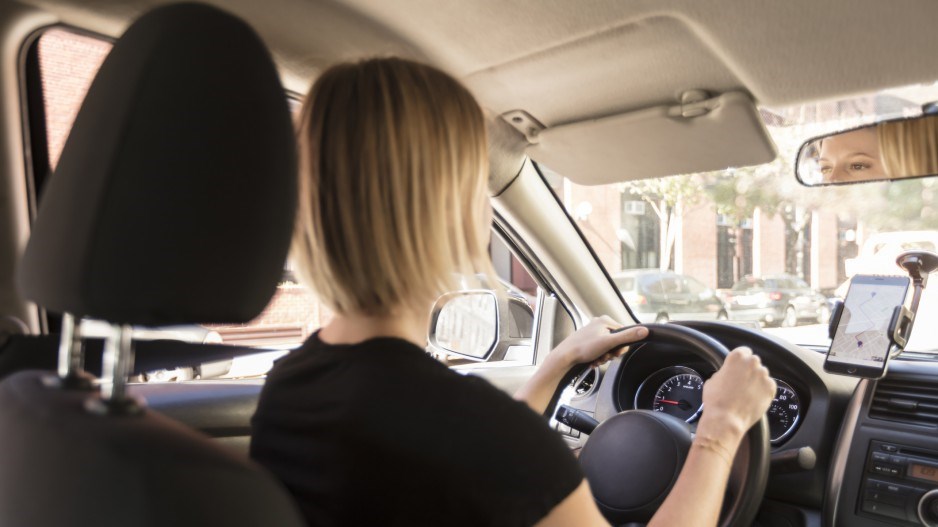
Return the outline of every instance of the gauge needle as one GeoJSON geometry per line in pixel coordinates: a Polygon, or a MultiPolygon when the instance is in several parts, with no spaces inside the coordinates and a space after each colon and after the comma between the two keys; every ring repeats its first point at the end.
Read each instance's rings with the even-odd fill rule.
{"type": "Polygon", "coordinates": [[[679,405],[680,403],[681,402],[664,399],[661,399],[659,402],[672,405],[679,405]]]}

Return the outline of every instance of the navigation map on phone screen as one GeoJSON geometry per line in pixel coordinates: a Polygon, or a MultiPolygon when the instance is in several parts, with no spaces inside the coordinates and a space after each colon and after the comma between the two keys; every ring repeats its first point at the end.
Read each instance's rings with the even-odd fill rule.
{"type": "Polygon", "coordinates": [[[844,309],[828,354],[827,361],[877,368],[883,366],[892,344],[888,330],[896,308],[904,303],[909,281],[905,277],[856,277],[851,285],[844,305],[844,309]]]}

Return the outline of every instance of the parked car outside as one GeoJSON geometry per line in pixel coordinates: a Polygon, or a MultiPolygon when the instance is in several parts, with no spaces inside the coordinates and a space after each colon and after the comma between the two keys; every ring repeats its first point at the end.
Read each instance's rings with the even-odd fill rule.
{"type": "Polygon", "coordinates": [[[734,285],[727,298],[730,320],[757,321],[766,325],[776,325],[784,327],[793,327],[803,322],[818,323],[826,323],[830,317],[830,307],[826,297],[809,286],[804,280],[792,275],[775,275],[763,277],[745,276],[734,285]]]}
{"type": "Polygon", "coordinates": [[[672,320],[725,320],[729,317],[726,306],[716,295],[714,291],[693,277],[656,269],[625,270],[613,276],[613,281],[640,322],[647,323],[656,322],[660,323],[672,320]]]}

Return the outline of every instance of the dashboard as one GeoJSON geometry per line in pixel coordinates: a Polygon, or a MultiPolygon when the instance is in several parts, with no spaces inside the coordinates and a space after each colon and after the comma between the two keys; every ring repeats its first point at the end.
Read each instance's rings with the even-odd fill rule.
{"type": "Polygon", "coordinates": [[[888,375],[877,381],[861,380],[844,419],[843,432],[834,450],[825,513],[826,524],[868,527],[887,525],[938,526],[938,363],[931,358],[905,354],[902,360],[890,361],[888,375]]]}

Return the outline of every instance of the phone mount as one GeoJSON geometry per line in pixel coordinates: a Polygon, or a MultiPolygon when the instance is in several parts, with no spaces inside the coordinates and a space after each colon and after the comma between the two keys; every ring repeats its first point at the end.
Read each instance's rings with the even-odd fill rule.
{"type": "MultiPolygon", "coordinates": [[[[890,356],[894,357],[902,352],[907,344],[919,306],[923,292],[927,284],[929,274],[938,268],[938,254],[927,251],[916,250],[902,253],[897,258],[896,262],[898,266],[907,272],[912,281],[913,295],[909,308],[902,306],[896,306],[888,330],[888,334],[893,345],[890,356]]],[[[833,307],[829,324],[829,338],[833,338],[843,312],[844,302],[837,301],[833,307]]]]}
{"type": "Polygon", "coordinates": [[[897,265],[906,271],[912,280],[914,291],[910,310],[914,313],[917,312],[922,293],[927,284],[928,275],[932,272],[938,269],[938,254],[926,251],[910,251],[902,253],[898,256],[896,261],[897,265]]]}
{"type": "Polygon", "coordinates": [[[911,333],[915,315],[912,311],[904,306],[897,306],[893,313],[892,319],[887,331],[895,350],[895,356],[903,350],[908,342],[908,338],[911,333]]]}
{"type": "Polygon", "coordinates": [[[907,343],[908,336],[910,335],[919,306],[923,292],[927,284],[929,274],[938,268],[938,254],[929,251],[916,250],[905,252],[899,255],[896,261],[897,265],[906,271],[912,280],[913,290],[913,297],[909,309],[900,306],[894,316],[889,329],[891,335],[895,335],[892,340],[898,347],[897,354],[901,353],[907,343]],[[901,341],[896,339],[901,337],[901,341]]]}
{"type": "MultiPolygon", "coordinates": [[[[914,319],[914,312],[903,306],[897,306],[894,311],[888,329],[888,335],[893,345],[891,355],[893,357],[903,350],[908,341],[911,331],[914,319]]],[[[840,322],[844,306],[843,302],[838,301],[833,307],[832,313],[829,323],[829,338],[833,340],[836,329],[840,322]]]]}

